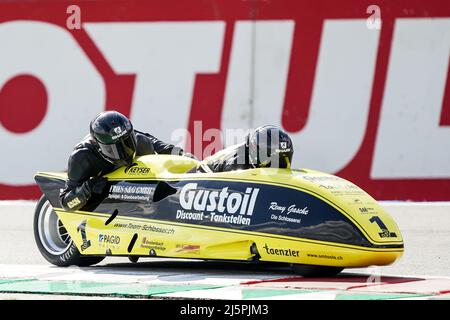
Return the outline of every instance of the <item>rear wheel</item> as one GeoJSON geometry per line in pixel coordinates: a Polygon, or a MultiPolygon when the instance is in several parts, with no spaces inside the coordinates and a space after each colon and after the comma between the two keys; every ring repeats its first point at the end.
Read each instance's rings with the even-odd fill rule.
{"type": "Polygon", "coordinates": [[[307,277],[331,277],[336,275],[340,273],[344,268],[340,267],[324,266],[312,265],[292,264],[291,267],[294,272],[302,276],[307,277]]]}
{"type": "Polygon", "coordinates": [[[38,202],[35,210],[33,227],[35,240],[39,250],[45,259],[54,265],[64,267],[72,265],[83,266],[89,266],[98,263],[104,259],[104,257],[98,256],[85,256],[81,255],[61,221],[58,217],[49,201],[43,195],[38,202]]]}

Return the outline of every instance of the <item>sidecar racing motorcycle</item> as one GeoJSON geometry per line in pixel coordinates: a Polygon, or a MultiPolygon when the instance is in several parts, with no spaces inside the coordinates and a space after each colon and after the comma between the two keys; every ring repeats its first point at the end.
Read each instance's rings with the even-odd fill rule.
{"type": "Polygon", "coordinates": [[[94,196],[81,210],[66,211],[60,206],[59,195],[67,178],[66,173],[40,172],[34,177],[43,194],[36,206],[34,220],[34,232],[37,245],[44,258],[56,266],[88,266],[99,262],[107,256],[146,257],[155,257],[234,261],[286,263],[303,276],[332,276],[346,268],[389,265],[403,254],[404,246],[402,236],[396,224],[384,209],[368,194],[353,183],[336,176],[308,169],[286,169],[264,168],[218,173],[188,172],[199,163],[187,157],[167,155],[147,155],[135,159],[133,166],[120,168],[106,175],[108,186],[103,194],[94,196]]]}

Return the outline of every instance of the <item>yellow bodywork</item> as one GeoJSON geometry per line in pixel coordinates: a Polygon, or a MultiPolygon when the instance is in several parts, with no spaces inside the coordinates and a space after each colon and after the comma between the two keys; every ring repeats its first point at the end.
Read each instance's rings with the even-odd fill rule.
{"type": "MultiPolygon", "coordinates": [[[[391,264],[403,254],[403,240],[399,229],[391,217],[371,196],[349,181],[324,173],[308,169],[296,170],[264,168],[221,173],[184,173],[199,164],[196,160],[184,157],[161,155],[149,155],[136,159],[137,167],[149,167],[150,171],[138,173],[121,168],[105,176],[111,181],[134,180],[150,180],[179,181],[184,179],[195,180],[207,180],[238,181],[274,185],[301,190],[321,199],[338,210],[355,224],[369,242],[379,247],[374,248],[328,242],[240,230],[175,222],[128,217],[119,215],[109,224],[105,224],[111,215],[107,214],[80,211],[68,212],[61,209],[55,210],[82,254],[95,255],[150,256],[184,258],[236,260],[252,260],[258,253],[260,261],[267,261],[345,267],[360,267],[391,264]],[[385,225],[391,236],[384,235],[374,217],[385,225]],[[249,249],[256,244],[257,252],[249,249]],[[131,245],[133,237],[136,241],[131,245]],[[85,222],[84,228],[79,227],[85,222]]],[[[39,173],[39,175],[49,176],[66,180],[65,174],[39,173]]]]}

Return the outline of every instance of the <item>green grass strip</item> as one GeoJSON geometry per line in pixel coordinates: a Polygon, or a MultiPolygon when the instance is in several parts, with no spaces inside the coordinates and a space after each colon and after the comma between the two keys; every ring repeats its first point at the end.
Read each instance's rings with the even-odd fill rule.
{"type": "Polygon", "coordinates": [[[180,292],[184,291],[213,289],[222,287],[223,286],[203,285],[162,285],[131,283],[108,283],[84,281],[56,281],[32,280],[30,281],[13,281],[0,283],[0,292],[5,293],[25,293],[48,294],[90,295],[125,296],[143,296],[147,297],[153,295],[180,292]]]}
{"type": "Polygon", "coordinates": [[[298,294],[305,294],[315,292],[319,292],[316,290],[311,290],[289,289],[273,289],[275,290],[267,289],[242,289],[242,295],[243,299],[244,299],[267,298],[277,296],[289,295],[298,294]]]}

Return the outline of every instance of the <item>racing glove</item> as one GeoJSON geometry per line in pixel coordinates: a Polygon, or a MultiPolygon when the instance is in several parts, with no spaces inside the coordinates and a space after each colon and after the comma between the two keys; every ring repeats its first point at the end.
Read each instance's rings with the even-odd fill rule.
{"type": "Polygon", "coordinates": [[[108,183],[108,179],[101,177],[95,177],[86,181],[77,187],[67,188],[60,195],[60,201],[61,205],[66,211],[73,210],[77,210],[83,207],[88,201],[91,197],[93,193],[97,194],[101,194],[105,189],[108,183]]]}
{"type": "Polygon", "coordinates": [[[95,177],[83,183],[84,186],[86,184],[85,188],[92,194],[93,193],[98,194],[102,194],[106,187],[108,183],[108,181],[106,178],[102,177],[95,177]]]}

